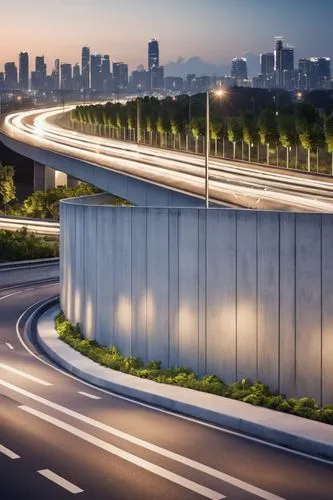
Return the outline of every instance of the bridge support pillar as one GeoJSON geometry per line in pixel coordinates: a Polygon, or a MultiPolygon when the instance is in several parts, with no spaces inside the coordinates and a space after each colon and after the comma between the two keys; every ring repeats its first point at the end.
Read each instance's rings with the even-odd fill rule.
{"type": "Polygon", "coordinates": [[[44,191],[58,186],[63,185],[67,186],[67,174],[56,170],[50,167],[44,165],[38,162],[34,162],[34,191],[44,191]]]}

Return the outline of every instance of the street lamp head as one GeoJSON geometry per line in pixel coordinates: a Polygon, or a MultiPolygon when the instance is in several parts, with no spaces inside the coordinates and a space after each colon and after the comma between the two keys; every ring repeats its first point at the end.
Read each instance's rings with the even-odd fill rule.
{"type": "Polygon", "coordinates": [[[226,93],[224,89],[216,89],[214,92],[215,96],[220,97],[218,98],[222,98],[224,97],[226,93]]]}

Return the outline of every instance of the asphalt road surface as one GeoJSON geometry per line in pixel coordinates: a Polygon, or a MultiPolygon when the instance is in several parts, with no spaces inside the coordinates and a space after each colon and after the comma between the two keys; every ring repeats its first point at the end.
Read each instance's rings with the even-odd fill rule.
{"type": "Polygon", "coordinates": [[[65,373],[53,365],[34,345],[34,338],[28,339],[25,324],[32,305],[58,293],[58,284],[35,284],[0,291],[0,500],[66,500],[76,495],[80,498],[94,500],[162,500],[219,499],[248,500],[255,499],[278,500],[333,500],[333,466],[327,462],[314,459],[262,443],[258,440],[190,419],[98,389],[65,373]]]}

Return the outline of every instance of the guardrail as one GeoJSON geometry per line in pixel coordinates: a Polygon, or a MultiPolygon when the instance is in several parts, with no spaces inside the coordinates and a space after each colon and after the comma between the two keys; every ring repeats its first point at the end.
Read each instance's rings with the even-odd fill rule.
{"type": "Polygon", "coordinates": [[[59,258],[51,258],[47,259],[40,259],[15,262],[8,262],[0,264],[0,287],[11,286],[26,283],[30,283],[38,281],[47,281],[51,279],[59,279],[59,258]]]}
{"type": "Polygon", "coordinates": [[[38,234],[54,236],[59,236],[59,231],[60,225],[58,222],[42,219],[27,218],[7,216],[0,216],[0,229],[15,231],[26,228],[28,232],[33,232],[38,234]]]}

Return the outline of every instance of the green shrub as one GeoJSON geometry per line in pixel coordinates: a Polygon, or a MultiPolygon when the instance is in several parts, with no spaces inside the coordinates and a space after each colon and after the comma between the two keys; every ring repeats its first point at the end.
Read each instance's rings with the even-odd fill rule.
{"type": "Polygon", "coordinates": [[[244,378],[237,382],[226,385],[219,377],[209,374],[199,377],[191,369],[184,367],[176,367],[163,369],[160,361],[154,361],[144,364],[141,358],[130,356],[124,358],[115,346],[108,347],[100,346],[94,341],[82,338],[79,325],[74,326],[66,319],[63,313],[59,313],[55,319],[55,326],[61,340],[62,340],[82,354],[102,365],[116,370],[160,383],[175,385],[234,399],[250,404],[300,416],[333,425],[333,405],[329,405],[319,408],[315,401],[311,398],[306,397],[298,399],[292,398],[286,399],[286,397],[270,390],[268,386],[259,381],[251,382],[248,378],[244,378]]]}
{"type": "Polygon", "coordinates": [[[0,230],[0,262],[27,260],[57,257],[59,253],[58,243],[51,238],[39,236],[28,233],[25,228],[15,232],[3,230],[0,230]]]}

